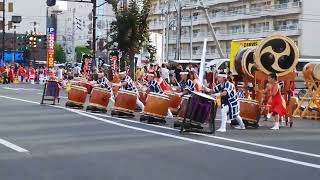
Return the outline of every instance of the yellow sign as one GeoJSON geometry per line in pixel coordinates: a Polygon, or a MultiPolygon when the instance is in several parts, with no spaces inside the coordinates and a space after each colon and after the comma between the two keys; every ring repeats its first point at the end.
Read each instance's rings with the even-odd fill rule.
{"type": "Polygon", "coordinates": [[[230,70],[233,72],[235,72],[235,58],[237,54],[241,49],[241,48],[253,46],[257,46],[260,41],[261,40],[240,40],[238,41],[233,41],[231,42],[230,57],[230,70]]]}

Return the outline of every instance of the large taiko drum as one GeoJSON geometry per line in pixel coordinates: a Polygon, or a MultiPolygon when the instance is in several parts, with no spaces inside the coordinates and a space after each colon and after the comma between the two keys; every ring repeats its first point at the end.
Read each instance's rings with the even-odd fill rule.
{"type": "Polygon", "coordinates": [[[165,119],[166,116],[168,112],[169,104],[169,98],[167,95],[163,94],[153,93],[149,93],[146,100],[146,104],[144,110],[144,115],[156,118],[165,119]]]}
{"type": "Polygon", "coordinates": [[[169,97],[169,108],[174,111],[177,111],[181,103],[182,99],[180,95],[176,93],[172,92],[168,92],[164,93],[169,97]]]}
{"type": "Polygon", "coordinates": [[[254,78],[254,74],[257,68],[256,69],[254,58],[254,51],[255,47],[244,47],[246,48],[242,48],[238,53],[235,58],[235,68],[236,72],[240,75],[247,75],[253,78],[254,78]]]}
{"type": "Polygon", "coordinates": [[[128,113],[134,113],[135,111],[137,99],[137,93],[135,92],[124,90],[119,90],[118,93],[117,97],[116,97],[114,106],[114,110],[121,112],[128,113]]]}
{"type": "Polygon", "coordinates": [[[148,93],[147,95],[146,91],[143,90],[139,90],[139,99],[145,106],[146,103],[148,93]]]}
{"type": "Polygon", "coordinates": [[[83,87],[79,86],[71,85],[70,91],[68,93],[68,103],[75,104],[73,105],[79,106],[83,106],[85,104],[87,93],[87,89],[83,87]]]}
{"type": "Polygon", "coordinates": [[[102,109],[106,109],[108,105],[109,101],[109,99],[111,96],[111,94],[107,89],[103,88],[96,87],[92,90],[90,98],[89,105],[95,107],[102,109]]]}
{"type": "Polygon", "coordinates": [[[313,82],[314,81],[320,81],[320,63],[309,63],[305,65],[303,69],[303,76],[305,81],[313,82]]]}
{"type": "Polygon", "coordinates": [[[257,127],[260,119],[261,114],[260,113],[260,106],[258,102],[258,101],[248,99],[244,99],[240,98],[239,100],[240,104],[240,115],[242,118],[245,124],[251,126],[257,127]]]}

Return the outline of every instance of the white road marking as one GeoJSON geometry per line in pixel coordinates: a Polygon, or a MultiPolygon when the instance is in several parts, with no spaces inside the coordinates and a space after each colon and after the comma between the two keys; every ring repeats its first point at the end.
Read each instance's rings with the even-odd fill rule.
{"type": "MultiPolygon", "coordinates": [[[[221,140],[233,142],[259,147],[276,150],[298,154],[313,157],[320,158],[320,154],[317,154],[300,151],[289,149],[272,146],[256,143],[249,142],[245,141],[228,138],[212,135],[198,133],[194,133],[192,132],[189,134],[194,134],[196,135],[208,137],[221,140]]],[[[92,113],[89,112],[89,114],[90,114],[102,117],[117,119],[123,121],[139,124],[142,124],[148,126],[155,127],[163,129],[178,131],[180,130],[169,127],[151,124],[148,124],[133,120],[126,119],[122,118],[114,117],[107,115],[92,113]]]]}
{"type": "Polygon", "coordinates": [[[31,88],[16,88],[6,87],[2,87],[3,89],[17,91],[21,91],[19,90],[26,91],[43,91],[43,90],[31,88]]]}
{"type": "MultiPolygon", "coordinates": [[[[63,99],[68,99],[68,97],[62,96],[59,97],[63,99]]],[[[43,93],[42,93],[38,93],[36,94],[43,95],[43,93]]]]}
{"type": "Polygon", "coordinates": [[[0,139],[0,144],[1,144],[9,148],[21,153],[28,153],[29,151],[25,149],[10,142],[3,139],[0,139]]]}
{"type": "MultiPolygon", "coordinates": [[[[54,107],[76,113],[77,114],[90,118],[110,124],[125,128],[131,129],[144,132],[158,135],[175,139],[191,142],[205,145],[214,147],[218,147],[220,148],[243,153],[267,158],[276,160],[290,163],[318,169],[320,169],[320,165],[292,159],[274,155],[243,149],[230,146],[223,145],[215,143],[208,142],[180,136],[176,135],[169,134],[151,130],[141,128],[133,126],[123,124],[108,120],[89,114],[78,110],[65,108],[66,107],[56,106],[52,106],[54,107]]],[[[0,97],[8,99],[14,100],[31,103],[34,104],[39,104],[39,103],[32,101],[4,96],[0,96],[0,97]]]]}

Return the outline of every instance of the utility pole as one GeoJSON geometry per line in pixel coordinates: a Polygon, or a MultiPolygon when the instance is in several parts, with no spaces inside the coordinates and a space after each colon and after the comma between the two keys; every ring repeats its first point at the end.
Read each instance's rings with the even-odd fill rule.
{"type": "Polygon", "coordinates": [[[2,29],[3,30],[2,37],[2,60],[4,65],[5,61],[4,56],[5,52],[5,21],[6,23],[5,19],[5,15],[6,7],[5,9],[6,5],[6,0],[3,0],[3,11],[2,26],[3,26],[2,29]]]}
{"type": "Polygon", "coordinates": [[[193,59],[193,11],[191,8],[190,13],[190,61],[194,60],[193,59]]]}
{"type": "Polygon", "coordinates": [[[167,7],[166,22],[165,21],[166,25],[166,34],[165,32],[166,38],[166,49],[165,47],[166,53],[165,51],[166,57],[166,61],[168,64],[169,60],[169,35],[170,25],[169,21],[170,15],[170,2],[168,1],[167,7]]]}
{"type": "MultiPolygon", "coordinates": [[[[93,12],[92,10],[93,18],[93,38],[92,45],[93,57],[93,61],[96,63],[97,63],[96,60],[96,28],[97,14],[96,16],[97,12],[96,14],[97,10],[97,0],[92,0],[93,6],[93,12]]],[[[98,64],[94,64],[96,65],[98,64]]]]}
{"type": "Polygon", "coordinates": [[[16,25],[14,25],[14,34],[13,47],[14,56],[13,58],[13,62],[15,65],[16,57],[16,25]]]}
{"type": "Polygon", "coordinates": [[[76,10],[74,7],[73,12],[73,19],[72,34],[72,53],[73,63],[76,63],[77,62],[75,52],[75,16],[76,10]]]}

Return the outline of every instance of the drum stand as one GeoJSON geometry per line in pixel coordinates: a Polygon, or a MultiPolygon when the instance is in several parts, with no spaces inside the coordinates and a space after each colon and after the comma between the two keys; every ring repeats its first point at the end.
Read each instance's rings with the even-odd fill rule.
{"type": "Polygon", "coordinates": [[[208,134],[213,134],[215,131],[215,120],[217,108],[216,109],[217,105],[215,101],[213,101],[211,102],[211,106],[206,109],[207,114],[213,114],[213,115],[209,122],[209,131],[205,131],[201,124],[201,123],[194,121],[193,123],[192,119],[196,114],[197,111],[199,111],[198,107],[192,107],[190,106],[192,102],[191,97],[188,100],[187,110],[185,114],[182,122],[180,126],[180,133],[187,132],[192,132],[208,134]],[[190,119],[186,120],[187,115],[190,111],[191,112],[190,119]]]}
{"type": "Polygon", "coordinates": [[[315,107],[315,101],[320,101],[320,81],[307,81],[306,84],[308,88],[306,94],[302,97],[300,103],[299,101],[298,106],[294,112],[294,116],[297,117],[305,118],[318,119],[320,118],[320,107],[315,107]],[[303,105],[306,104],[306,105],[304,108],[303,105]]]}
{"type": "Polygon", "coordinates": [[[120,111],[113,109],[111,112],[111,116],[126,117],[134,117],[134,114],[133,113],[120,111]]]}
{"type": "Polygon", "coordinates": [[[65,105],[67,107],[73,108],[82,109],[84,108],[84,104],[72,102],[71,101],[67,101],[65,105]]]}
{"type": "Polygon", "coordinates": [[[94,105],[88,105],[86,109],[86,111],[90,111],[94,113],[106,113],[107,111],[107,109],[102,107],[92,106],[94,105]]]}
{"type": "Polygon", "coordinates": [[[159,124],[163,125],[166,124],[166,120],[164,119],[162,119],[146,115],[141,115],[140,120],[142,122],[146,122],[150,124],[159,124]]]}

